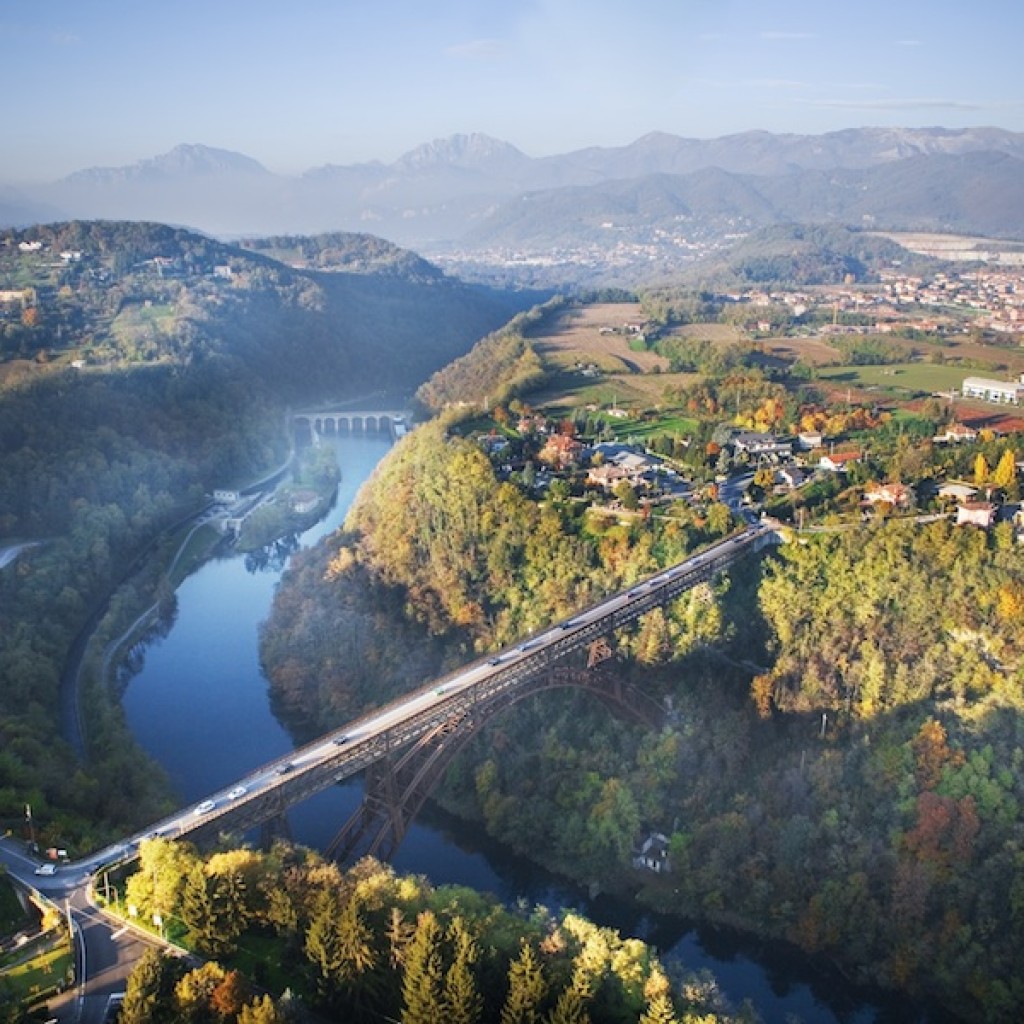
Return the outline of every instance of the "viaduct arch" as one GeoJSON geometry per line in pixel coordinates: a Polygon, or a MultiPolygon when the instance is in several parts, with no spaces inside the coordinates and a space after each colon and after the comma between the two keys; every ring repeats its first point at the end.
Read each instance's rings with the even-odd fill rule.
{"type": "Polygon", "coordinates": [[[338,436],[372,434],[378,434],[396,437],[405,432],[406,415],[403,411],[353,410],[338,409],[322,411],[306,411],[294,413],[292,419],[293,426],[308,429],[312,436],[338,436]]]}

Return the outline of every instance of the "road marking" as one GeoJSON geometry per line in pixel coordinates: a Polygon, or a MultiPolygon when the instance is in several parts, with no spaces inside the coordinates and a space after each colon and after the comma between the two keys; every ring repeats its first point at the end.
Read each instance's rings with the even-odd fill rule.
{"type": "Polygon", "coordinates": [[[128,931],[128,927],[126,924],[116,931],[111,933],[110,936],[111,941],[115,941],[126,932],[128,931]]]}

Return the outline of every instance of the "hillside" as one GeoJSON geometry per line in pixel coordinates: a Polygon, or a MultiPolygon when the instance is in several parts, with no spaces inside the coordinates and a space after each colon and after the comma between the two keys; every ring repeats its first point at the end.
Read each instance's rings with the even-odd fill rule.
{"type": "Polygon", "coordinates": [[[0,281],[5,289],[31,290],[30,298],[8,302],[0,312],[0,358],[36,358],[35,376],[42,365],[75,363],[85,369],[141,365],[194,366],[209,360],[242,361],[246,375],[268,383],[281,400],[324,397],[324,391],[411,387],[449,361],[527,302],[450,279],[420,258],[370,235],[326,235],[317,240],[281,239],[249,242],[244,248],[166,225],[116,222],[71,222],[6,233],[0,252],[0,281]],[[297,269],[266,254],[287,252],[287,244],[306,253],[305,268],[297,269]],[[384,349],[391,357],[382,361],[374,355],[384,349]]]}
{"type": "MultiPolygon", "coordinates": [[[[610,429],[591,404],[538,413],[533,325],[524,318],[516,330],[497,333],[430,381],[420,393],[437,409],[458,393],[476,397],[476,408],[448,409],[397,444],[364,489],[340,532],[292,563],[262,638],[262,654],[279,707],[297,732],[310,736],[423,681],[432,662],[440,672],[523,638],[673,562],[734,525],[723,499],[727,483],[762,491],[771,514],[814,524],[800,535],[781,529],[783,546],[656,610],[608,639],[615,652],[604,667],[619,684],[633,683],[671,710],[662,730],[634,728],[579,692],[547,692],[483,728],[450,768],[437,799],[515,850],[587,883],[625,890],[665,912],[728,923],[836,960],[850,976],[933,1000],[941,1010],[971,1021],[1016,1021],[1024,1001],[1018,954],[1024,935],[1020,833],[1024,805],[1020,617],[1024,601],[1024,555],[1009,519],[989,530],[966,526],[931,496],[941,479],[984,481],[1014,509],[1020,491],[1013,465],[1023,437],[986,435],[954,448],[931,441],[950,412],[935,400],[879,411],[875,395],[863,406],[761,369],[758,351],[695,323],[687,384],[659,393],[659,407],[621,425],[618,441],[643,433],[647,455],[660,454],[689,484],[666,493],[640,483],[603,490],[591,477],[607,455],[584,450],[610,429]],[[807,485],[789,491],[771,466],[724,447],[739,429],[771,430],[783,438],[816,423],[839,443],[866,453],[841,476],[801,462],[807,485]],[[651,828],[668,834],[672,877],[652,881],[629,870],[632,843],[651,828]],[[872,482],[897,480],[919,497],[918,515],[865,507],[872,482]],[[533,389],[489,401],[529,362],[533,389]],[[568,437],[582,443],[579,458],[560,461],[568,437]],[[344,637],[345,657],[318,640],[325,634],[344,637]]],[[[814,247],[834,247],[838,274],[861,242],[868,257],[875,241],[838,232],[814,228],[814,247]]],[[[799,231],[774,239],[776,256],[799,239],[799,231]]],[[[571,322],[572,308],[548,311],[571,322]]]]}
{"type": "Polygon", "coordinates": [[[934,266],[935,261],[923,256],[916,256],[892,240],[838,226],[782,224],[759,229],[712,257],[680,273],[676,283],[707,288],[726,289],[756,285],[786,285],[803,286],[877,280],[879,271],[897,264],[908,273],[934,266]]]}

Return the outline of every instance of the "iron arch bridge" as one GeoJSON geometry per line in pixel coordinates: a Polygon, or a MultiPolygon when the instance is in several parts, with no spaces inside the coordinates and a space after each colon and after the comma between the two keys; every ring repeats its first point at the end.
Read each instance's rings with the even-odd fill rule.
{"type": "Polygon", "coordinates": [[[87,864],[96,868],[137,855],[140,841],[152,837],[189,838],[201,842],[226,831],[248,829],[280,817],[293,804],[364,771],[367,777],[364,802],[338,834],[331,851],[341,859],[357,851],[388,858],[402,841],[406,828],[457,751],[486,722],[511,705],[548,687],[585,686],[619,712],[656,727],[661,720],[661,706],[635,689],[625,687],[598,664],[610,654],[605,637],[722,572],[747,554],[779,541],[774,527],[762,523],[751,527],[500,652],[481,658],[292,752],[288,757],[265,764],[230,786],[95,855],[87,864]],[[580,656],[574,669],[569,656],[576,654],[580,656]]]}

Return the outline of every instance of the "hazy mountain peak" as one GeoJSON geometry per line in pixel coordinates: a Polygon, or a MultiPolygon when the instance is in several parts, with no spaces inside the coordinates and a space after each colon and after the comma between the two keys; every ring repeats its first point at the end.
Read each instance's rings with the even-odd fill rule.
{"type": "Polygon", "coordinates": [[[141,182],[200,176],[238,175],[263,176],[270,174],[258,161],[237,152],[196,144],[180,144],[166,153],[122,167],[98,167],[76,172],[63,180],[77,182],[96,182],[113,180],[141,182]]]}
{"type": "Polygon", "coordinates": [[[478,168],[512,162],[525,161],[529,159],[513,145],[485,134],[476,132],[467,134],[458,133],[443,139],[437,139],[413,149],[398,159],[395,165],[409,171],[417,171],[435,167],[453,166],[467,168],[478,168]]]}

